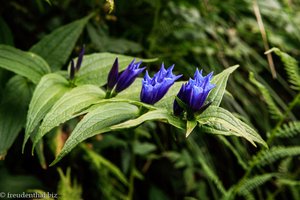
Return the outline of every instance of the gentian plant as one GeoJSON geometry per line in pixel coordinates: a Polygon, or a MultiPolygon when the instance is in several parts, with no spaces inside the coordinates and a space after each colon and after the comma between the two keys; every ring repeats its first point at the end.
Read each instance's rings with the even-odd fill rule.
{"type": "Polygon", "coordinates": [[[151,78],[148,73],[148,71],[146,71],[146,73],[142,82],[142,89],[140,95],[140,100],[145,103],[151,104],[152,105],[159,101],[167,92],[177,79],[178,79],[183,75],[174,75],[172,72],[174,65],[170,66],[167,70],[164,68],[164,64],[162,64],[160,70],[151,78]]]}
{"type": "Polygon", "coordinates": [[[209,93],[215,86],[215,85],[210,82],[213,75],[213,72],[209,73],[206,77],[202,75],[202,69],[200,72],[197,68],[196,71],[194,75],[194,79],[190,78],[188,82],[182,85],[182,86],[174,102],[173,106],[173,110],[175,115],[179,115],[181,114],[185,111],[187,112],[188,118],[192,117],[193,113],[200,111],[205,106],[204,104],[209,93]]]}
{"type": "Polygon", "coordinates": [[[118,93],[124,90],[130,86],[134,81],[137,77],[146,67],[139,68],[139,67],[142,62],[143,61],[137,62],[135,64],[135,59],[133,59],[131,63],[128,66],[122,73],[119,77],[119,68],[118,59],[117,57],[109,73],[107,83],[107,89],[106,98],[113,97],[117,95],[117,93],[118,93]]]}
{"type": "Polygon", "coordinates": [[[81,66],[85,50],[84,46],[83,46],[79,54],[76,64],[76,67],[72,58],[72,61],[71,59],[70,74],[70,80],[73,80],[75,76],[75,75],[79,70],[81,66]]]}

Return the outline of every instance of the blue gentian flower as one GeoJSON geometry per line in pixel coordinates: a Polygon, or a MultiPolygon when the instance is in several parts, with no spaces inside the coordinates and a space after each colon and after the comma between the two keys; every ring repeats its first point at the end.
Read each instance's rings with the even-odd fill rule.
{"type": "Polygon", "coordinates": [[[118,80],[119,75],[119,71],[118,68],[119,70],[118,58],[116,58],[112,67],[108,75],[107,84],[107,88],[110,90],[112,90],[116,84],[118,80]]]}
{"type": "MultiPolygon", "coordinates": [[[[195,112],[199,111],[203,106],[206,99],[209,93],[215,86],[214,84],[210,83],[211,79],[213,75],[213,71],[206,76],[202,76],[202,69],[199,73],[199,70],[197,69],[194,75],[194,79],[190,78],[188,82],[182,85],[182,86],[177,96],[187,107],[190,111],[195,112]]],[[[184,109],[175,99],[173,106],[174,114],[176,115],[180,115],[184,110],[184,109]]]]}
{"type": "Polygon", "coordinates": [[[146,67],[139,68],[139,67],[142,62],[142,61],[135,63],[135,58],[122,73],[123,74],[119,75],[118,66],[118,59],[116,59],[108,75],[107,87],[108,89],[108,97],[112,97],[116,95],[116,94],[129,87],[134,81],[137,77],[146,67]],[[112,95],[111,93],[112,90],[112,95]]]}
{"type": "Polygon", "coordinates": [[[133,60],[129,65],[123,72],[119,77],[117,82],[116,85],[115,91],[118,93],[127,88],[133,83],[136,78],[146,67],[139,68],[139,67],[142,62],[142,61],[135,63],[134,64],[135,59],[133,59],[133,60]]]}
{"type": "Polygon", "coordinates": [[[146,73],[142,82],[142,89],[140,94],[140,98],[142,102],[150,104],[154,104],[162,98],[167,92],[177,79],[178,79],[183,75],[174,75],[172,72],[174,65],[170,66],[167,70],[164,68],[164,64],[162,64],[161,69],[151,78],[148,73],[148,71],[146,71],[146,73]]]}

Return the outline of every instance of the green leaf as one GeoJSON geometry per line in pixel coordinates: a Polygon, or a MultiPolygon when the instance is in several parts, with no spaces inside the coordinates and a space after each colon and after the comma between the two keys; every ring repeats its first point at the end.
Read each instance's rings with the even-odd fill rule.
{"type": "Polygon", "coordinates": [[[175,99],[175,97],[178,93],[182,85],[182,84],[186,83],[183,81],[179,81],[181,82],[175,82],[173,85],[166,94],[160,101],[155,104],[156,107],[159,107],[164,108],[168,110],[173,110],[173,103],[175,99]]]}
{"type": "Polygon", "coordinates": [[[55,71],[59,70],[66,62],[71,54],[72,50],[73,50],[76,43],[85,26],[89,19],[90,19],[91,15],[60,27],[56,29],[33,46],[31,47],[30,51],[35,53],[39,55],[45,59],[50,65],[52,70],[55,71]]]}
{"type": "Polygon", "coordinates": [[[25,77],[32,81],[34,83],[38,83],[42,76],[50,72],[50,69],[48,65],[42,58],[35,54],[30,52],[25,52],[10,46],[2,45],[0,45],[0,68],[3,68],[25,77]]]}
{"type": "Polygon", "coordinates": [[[186,128],[187,126],[186,131],[186,137],[187,137],[191,134],[194,129],[198,124],[199,123],[195,120],[187,120],[186,128]]]}
{"type": "MultiPolygon", "coordinates": [[[[79,71],[75,80],[75,84],[79,85],[86,84],[92,84],[96,85],[101,86],[105,85],[107,82],[107,77],[110,70],[116,58],[117,57],[118,57],[119,63],[119,69],[120,71],[124,70],[133,59],[133,57],[116,54],[108,53],[94,53],[96,54],[87,55],[84,57],[80,71],[79,71]]],[[[143,59],[142,58],[143,62],[151,62],[157,60],[155,59],[143,59]]],[[[136,62],[137,62],[142,59],[137,59],[136,58],[136,62]]]]}
{"type": "Polygon", "coordinates": [[[276,104],[271,95],[271,94],[267,88],[262,84],[256,80],[253,73],[251,71],[249,74],[249,79],[258,89],[261,93],[268,107],[268,110],[271,115],[272,118],[275,119],[279,119],[283,118],[283,114],[279,108],[276,104]]]}
{"type": "Polygon", "coordinates": [[[139,125],[146,121],[153,120],[158,120],[166,122],[176,127],[181,129],[185,129],[185,126],[183,121],[169,113],[166,109],[159,109],[151,111],[150,111],[146,113],[135,119],[129,120],[125,122],[111,127],[112,130],[128,128],[131,128],[139,125]]]}
{"type": "Polygon", "coordinates": [[[26,115],[28,106],[32,93],[33,87],[28,82],[26,78],[16,75],[9,80],[5,88],[4,93],[5,94],[1,100],[0,105],[0,139],[1,137],[0,144],[0,158],[4,158],[8,149],[9,149],[15,140],[22,128],[25,124],[26,120],[26,115]]]}
{"type": "Polygon", "coordinates": [[[269,165],[278,160],[282,158],[296,156],[296,155],[300,155],[300,146],[293,146],[289,147],[279,146],[275,146],[271,148],[261,151],[255,156],[253,158],[250,162],[251,165],[259,166],[262,167],[268,164],[270,164],[269,165]]]}
{"type": "Polygon", "coordinates": [[[13,35],[9,27],[2,17],[0,17],[0,44],[5,44],[13,46],[14,45],[13,36],[13,35]]]}
{"type": "Polygon", "coordinates": [[[85,150],[85,151],[88,157],[89,157],[89,161],[95,165],[99,170],[104,166],[113,174],[120,180],[123,184],[128,185],[128,182],[126,178],[123,173],[122,173],[118,167],[108,160],[102,156],[91,150],[85,146],[83,145],[80,146],[85,150]]]}
{"type": "Polygon", "coordinates": [[[48,74],[43,77],[37,86],[34,92],[30,103],[28,112],[27,117],[26,128],[23,146],[23,152],[26,143],[32,133],[41,121],[49,111],[57,100],[69,89],[69,84],[67,80],[61,76],[57,74],[48,74]]]}
{"type": "Polygon", "coordinates": [[[260,143],[261,144],[267,147],[266,143],[256,131],[248,125],[237,118],[228,111],[220,107],[215,106],[211,106],[196,118],[199,123],[199,125],[207,131],[213,134],[217,134],[226,135],[228,136],[233,135],[244,138],[250,142],[255,146],[256,146],[254,142],[260,143]]]}
{"type": "Polygon", "coordinates": [[[133,144],[133,150],[134,154],[142,156],[145,156],[156,150],[156,145],[152,144],[153,143],[143,142],[144,143],[137,141],[136,140],[133,144]]]}
{"type": "Polygon", "coordinates": [[[87,31],[92,44],[99,52],[109,52],[123,54],[127,53],[136,54],[142,51],[143,49],[141,44],[122,38],[115,38],[108,36],[103,29],[103,25],[102,25],[98,23],[97,24],[93,23],[88,23],[87,26],[87,31]]]}
{"type": "Polygon", "coordinates": [[[55,103],[51,109],[47,114],[43,120],[36,136],[35,137],[33,147],[46,133],[50,131],[55,127],[79,115],[83,114],[82,112],[87,108],[103,99],[106,93],[98,87],[93,85],[84,85],[74,88],[65,94],[55,103]]]}
{"type": "Polygon", "coordinates": [[[73,149],[78,144],[86,139],[98,134],[103,133],[109,131],[111,126],[117,124],[134,117],[138,115],[138,109],[136,106],[126,103],[109,103],[105,104],[99,104],[98,108],[90,112],[79,122],[66,142],[62,150],[56,159],[52,162],[50,166],[54,165],[73,149]]]}
{"type": "Polygon", "coordinates": [[[212,89],[207,99],[207,101],[212,102],[211,106],[212,105],[219,106],[222,100],[226,87],[229,75],[239,67],[239,65],[235,65],[226,69],[213,77],[211,82],[216,85],[216,87],[212,89]]]}
{"type": "Polygon", "coordinates": [[[46,160],[44,153],[44,141],[42,140],[37,144],[37,148],[36,146],[35,151],[39,160],[39,162],[41,166],[43,169],[47,169],[47,165],[46,160]]]}

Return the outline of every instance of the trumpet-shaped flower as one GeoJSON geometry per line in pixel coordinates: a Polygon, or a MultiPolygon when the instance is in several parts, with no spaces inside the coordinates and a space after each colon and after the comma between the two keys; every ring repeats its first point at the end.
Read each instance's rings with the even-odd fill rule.
{"type": "Polygon", "coordinates": [[[118,58],[116,58],[112,67],[108,75],[107,84],[107,88],[110,90],[112,90],[116,84],[118,80],[119,75],[119,71],[118,68],[119,70],[118,58]]]}
{"type": "Polygon", "coordinates": [[[140,94],[140,98],[142,102],[150,104],[154,104],[162,98],[167,92],[177,79],[178,79],[183,75],[174,75],[172,72],[174,65],[173,65],[166,70],[164,67],[164,64],[162,64],[161,69],[151,78],[148,73],[148,71],[146,71],[146,73],[142,82],[142,89],[140,94]]]}
{"type": "Polygon", "coordinates": [[[134,64],[135,58],[122,73],[119,77],[118,72],[118,59],[116,59],[114,64],[113,64],[112,68],[109,73],[108,78],[108,89],[111,90],[115,87],[114,91],[117,93],[118,93],[127,88],[133,83],[136,78],[146,67],[140,68],[139,67],[142,62],[142,61],[135,63],[134,64]]]}
{"type": "MultiPolygon", "coordinates": [[[[213,75],[213,71],[206,76],[202,76],[202,69],[199,73],[199,70],[197,69],[194,75],[194,79],[190,79],[187,83],[183,84],[177,96],[187,107],[187,108],[193,112],[197,112],[198,111],[202,108],[207,97],[209,93],[215,86],[214,84],[210,83],[211,79],[213,75]]],[[[184,110],[184,109],[175,99],[173,106],[173,110],[175,115],[180,115],[184,110]]]]}

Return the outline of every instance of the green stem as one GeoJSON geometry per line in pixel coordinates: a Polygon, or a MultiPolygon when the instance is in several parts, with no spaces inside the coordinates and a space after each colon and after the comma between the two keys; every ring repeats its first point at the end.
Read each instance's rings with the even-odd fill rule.
{"type": "Polygon", "coordinates": [[[278,128],[280,128],[282,124],[285,120],[287,116],[295,106],[299,103],[300,99],[300,92],[293,100],[291,103],[289,103],[287,110],[285,112],[282,117],[278,122],[273,130],[272,130],[270,135],[267,141],[267,144],[270,144],[273,140],[275,138],[275,134],[278,128]]]}
{"type": "Polygon", "coordinates": [[[134,184],[135,172],[134,174],[135,166],[135,156],[133,148],[134,143],[137,138],[137,136],[135,132],[134,133],[134,134],[132,142],[130,144],[130,152],[132,156],[131,159],[131,164],[130,162],[131,167],[129,180],[128,193],[127,199],[130,200],[134,199],[133,198],[134,190],[134,184]]]}
{"type": "Polygon", "coordinates": [[[129,180],[129,187],[128,196],[128,200],[132,200],[133,199],[134,189],[134,180],[135,176],[134,178],[135,174],[134,176],[135,160],[135,156],[133,152],[132,151],[131,167],[130,175],[129,180]]]}

